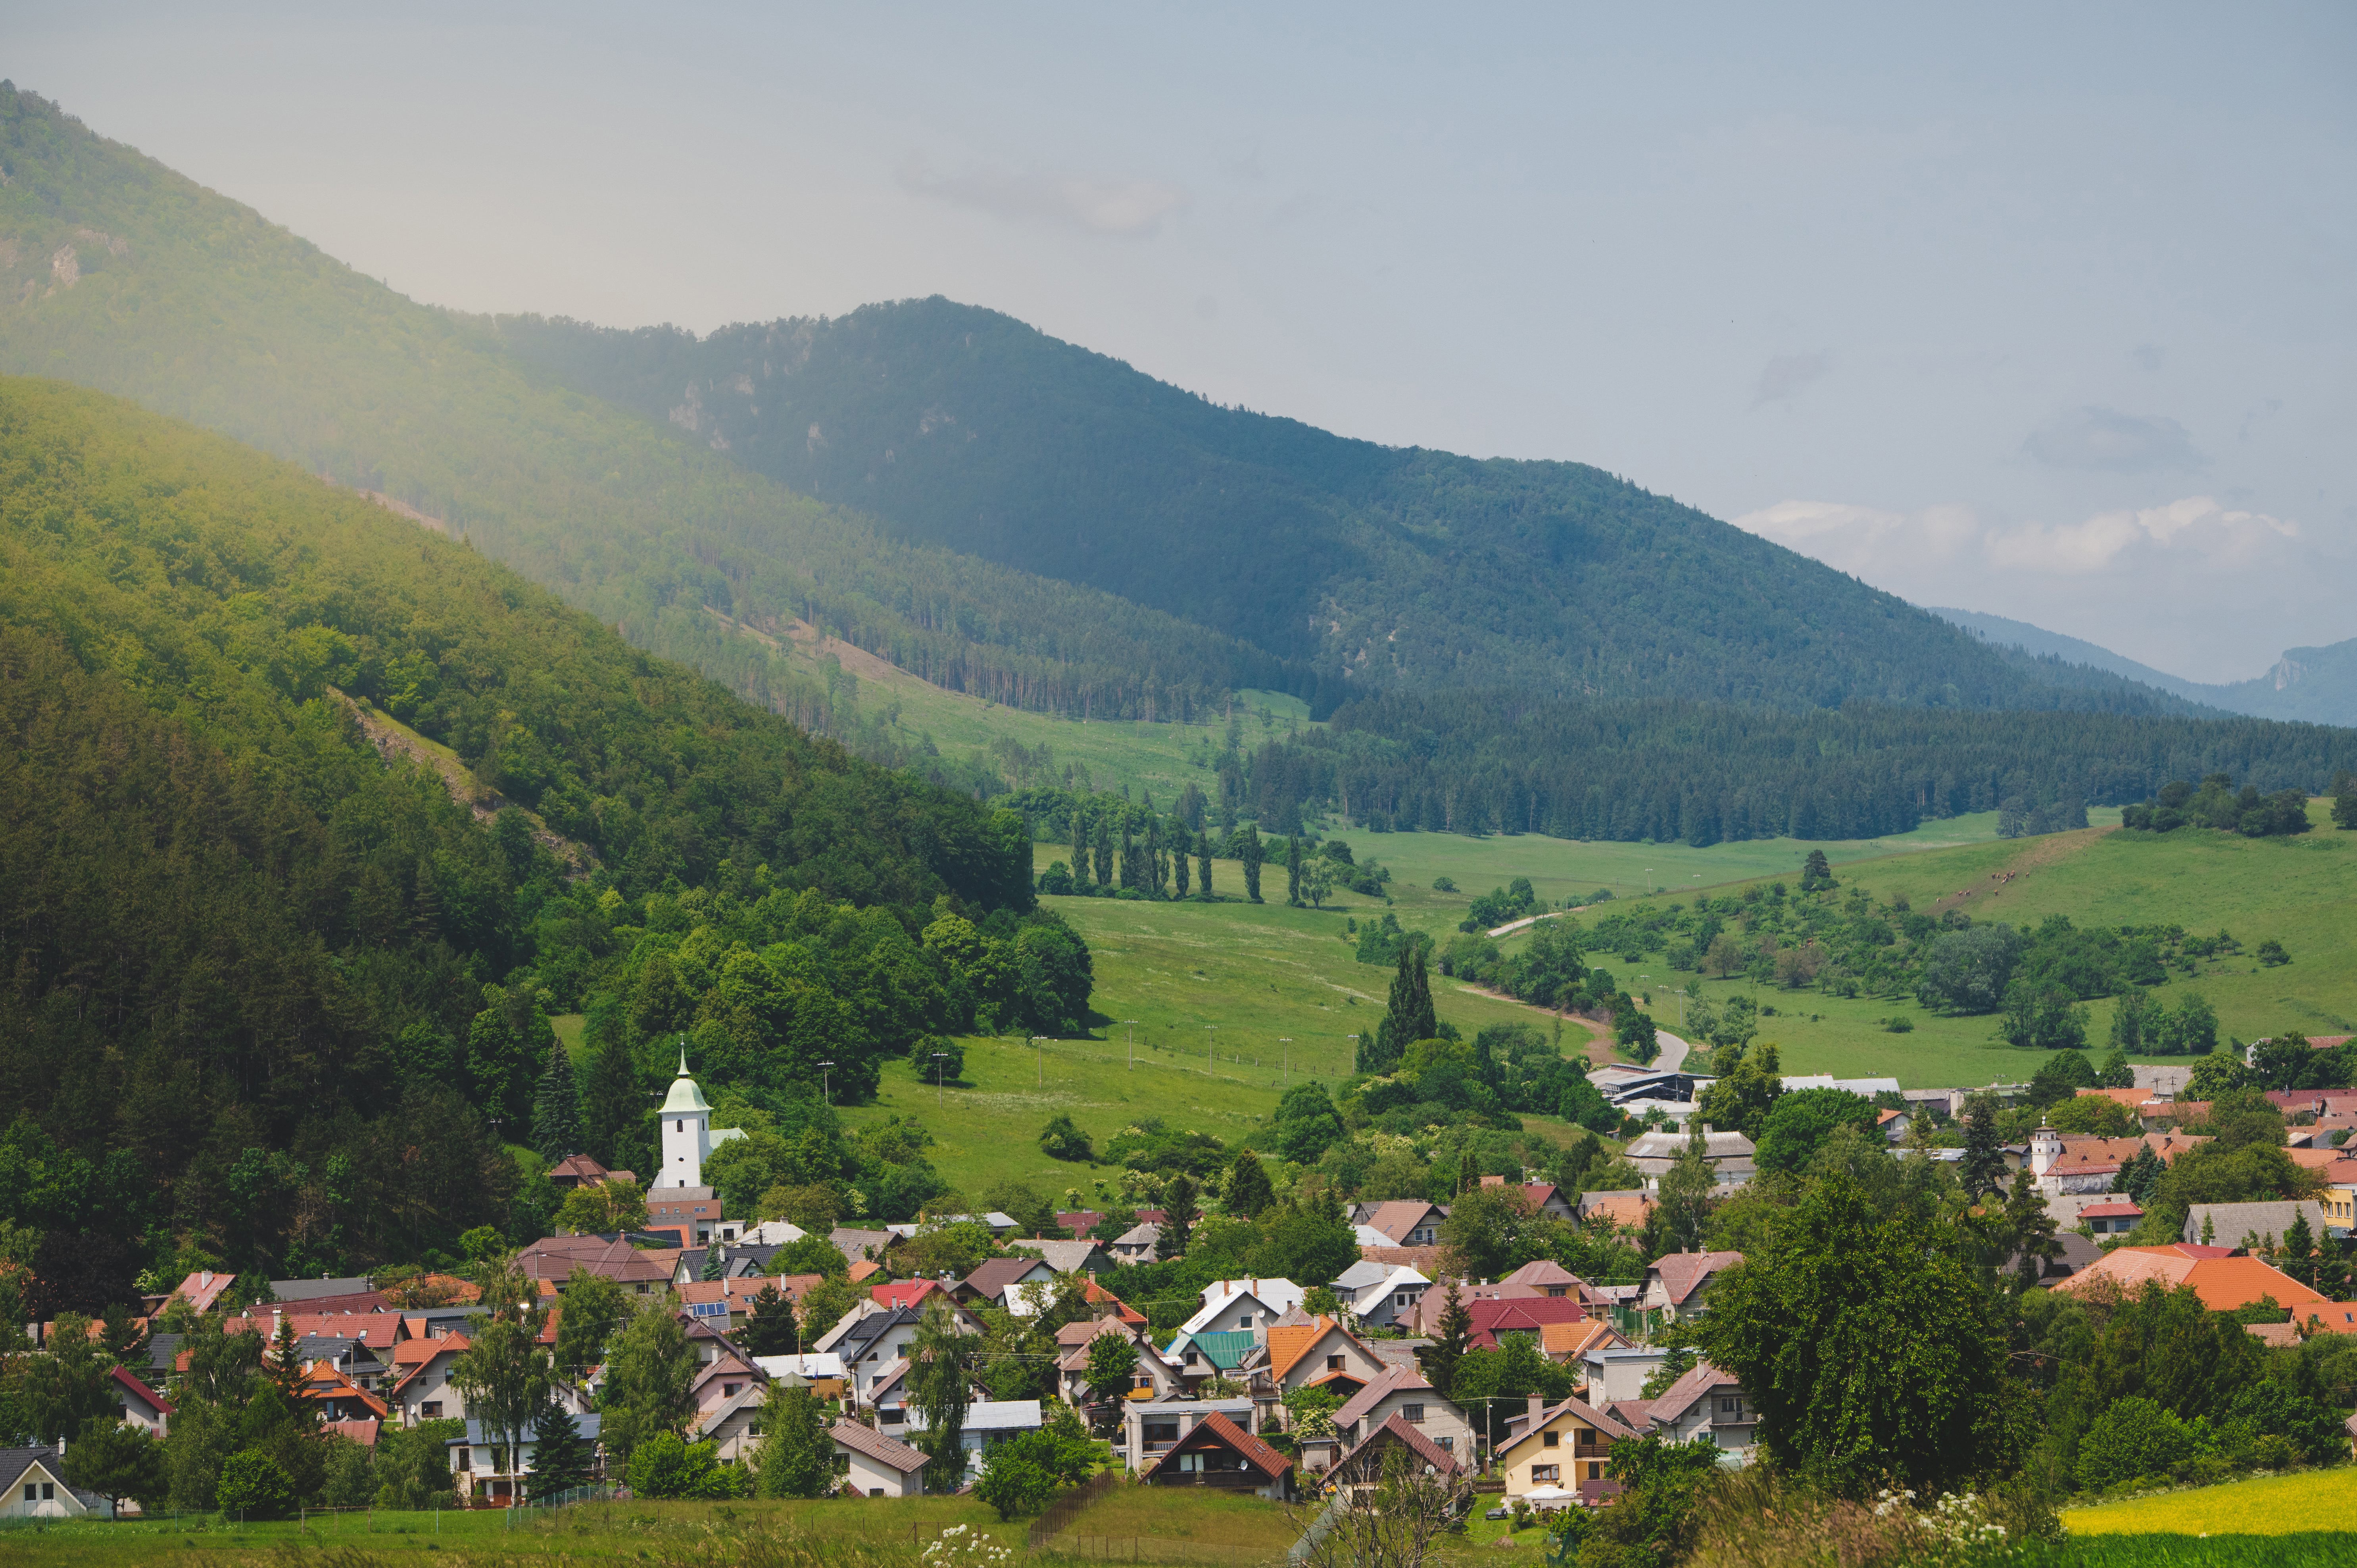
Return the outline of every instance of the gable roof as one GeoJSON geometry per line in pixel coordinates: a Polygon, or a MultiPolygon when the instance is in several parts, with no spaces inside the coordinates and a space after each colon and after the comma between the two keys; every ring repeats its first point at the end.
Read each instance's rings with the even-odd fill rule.
{"type": "Polygon", "coordinates": [[[1222,1372],[1233,1370],[1254,1347],[1256,1337],[1250,1331],[1232,1330],[1226,1331],[1192,1333],[1181,1332],[1175,1336],[1166,1352],[1166,1358],[1183,1367],[1185,1353],[1191,1348],[1214,1369],[1222,1372]]]}
{"type": "Polygon", "coordinates": [[[837,1227],[828,1234],[827,1240],[853,1262],[866,1261],[870,1254],[878,1257],[887,1251],[895,1239],[889,1231],[863,1230],[837,1227]]]}
{"type": "Polygon", "coordinates": [[[1272,1327],[1267,1333],[1271,1374],[1281,1380],[1289,1369],[1330,1335],[1340,1333],[1347,1339],[1351,1337],[1330,1317],[1320,1315],[1306,1326],[1272,1327]]]}
{"type": "Polygon", "coordinates": [[[2189,1253],[2217,1253],[2220,1250],[2179,1245],[2157,1248],[2119,1247],[2050,1288],[2064,1292],[2082,1292],[2107,1284],[2131,1294],[2149,1282],[2165,1290],[2190,1288],[2209,1310],[2230,1311],[2271,1295],[2277,1305],[2295,1309],[2329,1304],[2327,1298],[2261,1260],[2245,1256],[2192,1256],[2189,1253]]]}
{"type": "Polygon", "coordinates": [[[1721,1387],[1739,1387],[1738,1380],[1731,1374],[1717,1369],[1706,1361],[1698,1362],[1654,1399],[1647,1402],[1649,1417],[1655,1423],[1674,1423],[1698,1401],[1721,1387]]]}
{"type": "Polygon", "coordinates": [[[11,1495],[19,1479],[37,1464],[86,1509],[102,1508],[105,1500],[94,1493],[72,1487],[64,1480],[63,1465],[54,1447],[41,1446],[0,1449],[0,1498],[11,1495]]]}
{"type": "Polygon", "coordinates": [[[1149,1477],[1171,1463],[1178,1454],[1201,1447],[1205,1438],[1216,1438],[1221,1445],[1231,1449],[1273,1480],[1281,1477],[1291,1468],[1291,1461],[1256,1437],[1243,1431],[1222,1412],[1214,1410],[1201,1416],[1189,1432],[1169,1448],[1146,1473],[1149,1477]]]}
{"type": "Polygon", "coordinates": [[[912,1279],[884,1283],[870,1287],[869,1294],[880,1304],[889,1307],[913,1307],[920,1305],[930,1295],[944,1289],[940,1281],[930,1279],[912,1279]]]}
{"type": "Polygon", "coordinates": [[[1654,1262],[1648,1273],[1659,1272],[1665,1293],[1673,1305],[1681,1305],[1717,1273],[1743,1262],[1743,1254],[1738,1251],[1668,1254],[1654,1262]]]}
{"type": "Polygon", "coordinates": [[[1498,1283],[1530,1285],[1544,1289],[1551,1287],[1584,1288],[1586,1281],[1551,1259],[1538,1259],[1526,1263],[1501,1277],[1498,1283]]]}
{"type": "Polygon", "coordinates": [[[1146,1325],[1149,1321],[1146,1316],[1137,1311],[1092,1277],[1087,1283],[1082,1294],[1083,1303],[1092,1307],[1109,1305],[1116,1309],[1110,1316],[1132,1326],[1146,1325]]]}
{"type": "Polygon", "coordinates": [[[1464,1303],[1473,1328],[1472,1340],[1479,1348],[1492,1348],[1500,1334],[1521,1332],[1541,1335],[1546,1325],[1579,1322],[1588,1316],[1585,1305],[1576,1297],[1532,1296],[1528,1297],[1469,1299],[1464,1303]]]}
{"type": "Polygon", "coordinates": [[[833,1440],[845,1447],[887,1466],[904,1475],[915,1472],[930,1463],[929,1457],[920,1450],[852,1421],[837,1420],[829,1430],[833,1440]]]}
{"type": "Polygon", "coordinates": [[[1418,1391],[1437,1392],[1412,1362],[1394,1362],[1365,1384],[1337,1411],[1332,1419],[1337,1429],[1349,1428],[1363,1419],[1384,1399],[1394,1393],[1418,1391]]]}
{"type": "Polygon", "coordinates": [[[1011,1256],[985,1260],[961,1282],[961,1288],[972,1291],[986,1300],[996,1301],[1007,1288],[1024,1281],[1027,1276],[1049,1267],[1039,1258],[1011,1256]]]}
{"type": "Polygon", "coordinates": [[[1379,1444],[1398,1443],[1413,1455],[1442,1477],[1453,1476],[1459,1470],[1457,1459],[1442,1450],[1400,1412],[1395,1412],[1358,1443],[1334,1467],[1337,1472],[1372,1467],[1372,1457],[1379,1444]]]}
{"type": "Polygon", "coordinates": [[[1611,1437],[1634,1437],[1638,1434],[1622,1420],[1598,1410],[1575,1396],[1566,1398],[1554,1406],[1542,1409],[1536,1421],[1526,1423],[1522,1432],[1493,1451],[1493,1462],[1502,1463],[1506,1455],[1523,1444],[1530,1441],[1559,1417],[1569,1414],[1611,1437]]]}
{"type": "Polygon", "coordinates": [[[166,1414],[175,1413],[176,1408],[172,1402],[118,1364],[111,1369],[111,1378],[128,1392],[144,1401],[152,1407],[166,1414]]]}
{"type": "Polygon", "coordinates": [[[1438,1207],[1424,1200],[1399,1199],[1385,1201],[1378,1206],[1365,1223],[1395,1243],[1404,1243],[1414,1230],[1431,1219],[1446,1218],[1438,1207]]]}
{"type": "Polygon", "coordinates": [[[1091,1240],[1035,1240],[1014,1243],[1028,1250],[1037,1251],[1050,1268],[1060,1275],[1079,1272],[1095,1273],[1111,1267],[1112,1263],[1099,1244],[1091,1240]]]}
{"type": "Polygon", "coordinates": [[[1582,1357],[1587,1349],[1599,1342],[1616,1340],[1625,1344],[1626,1340],[1609,1321],[1594,1318],[1542,1324],[1539,1332],[1539,1347],[1550,1358],[1569,1359],[1582,1357]]]}

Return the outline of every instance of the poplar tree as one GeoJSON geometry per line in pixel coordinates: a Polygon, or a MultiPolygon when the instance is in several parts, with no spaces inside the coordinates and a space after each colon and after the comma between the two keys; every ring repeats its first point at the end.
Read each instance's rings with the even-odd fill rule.
{"type": "Polygon", "coordinates": [[[1111,822],[1105,815],[1100,815],[1097,822],[1093,857],[1095,879],[1100,888],[1111,888],[1114,877],[1114,855],[1111,822]]]}
{"type": "Polygon", "coordinates": [[[568,1052],[561,1039],[551,1039],[545,1063],[536,1087],[533,1107],[533,1144],[544,1163],[550,1166],[582,1150],[580,1105],[568,1052]]]}
{"type": "Polygon", "coordinates": [[[1242,854],[1248,902],[1261,904],[1260,875],[1265,857],[1265,851],[1255,825],[1247,828],[1242,854]]]}
{"type": "Polygon", "coordinates": [[[1181,900],[1187,898],[1189,891],[1189,864],[1190,834],[1183,822],[1174,822],[1171,832],[1171,863],[1175,898],[1181,900]]]}
{"type": "Polygon", "coordinates": [[[1288,835],[1286,855],[1287,883],[1287,903],[1297,908],[1301,901],[1302,860],[1301,843],[1297,835],[1288,835]]]}
{"type": "Polygon", "coordinates": [[[1132,822],[1125,815],[1121,828],[1120,845],[1120,885],[1125,889],[1138,889],[1144,880],[1137,844],[1132,822]]]}
{"type": "Polygon", "coordinates": [[[1208,830],[1197,835],[1198,871],[1200,897],[1206,902],[1214,901],[1214,894],[1212,871],[1213,845],[1212,838],[1208,830]]]}

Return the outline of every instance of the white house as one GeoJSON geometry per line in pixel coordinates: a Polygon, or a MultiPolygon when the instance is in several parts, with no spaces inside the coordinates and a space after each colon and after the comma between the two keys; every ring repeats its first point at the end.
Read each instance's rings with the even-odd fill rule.
{"type": "Polygon", "coordinates": [[[169,1401],[122,1367],[118,1366],[112,1369],[111,1377],[117,1417],[126,1423],[138,1426],[158,1440],[167,1435],[168,1420],[176,1409],[169,1401]]]}
{"type": "Polygon", "coordinates": [[[1753,1451],[1757,1416],[1737,1379],[1701,1361],[1653,1400],[1627,1402],[1615,1407],[1641,1435],[1650,1430],[1666,1440],[1682,1444],[1705,1436],[1722,1449],[1723,1463],[1747,1463],[1753,1451]]]}
{"type": "Polygon", "coordinates": [[[929,1460],[922,1452],[853,1421],[836,1421],[831,1430],[835,1461],[849,1484],[860,1495],[876,1498],[923,1496],[923,1470],[929,1460]]]}
{"type": "MultiPolygon", "coordinates": [[[[969,1404],[960,1434],[961,1444],[967,1455],[967,1475],[972,1476],[982,1470],[987,1448],[1020,1434],[1041,1429],[1043,1423],[1040,1402],[1031,1401],[977,1401],[969,1404]]],[[[923,1430],[927,1423],[922,1412],[911,1405],[908,1413],[907,1429],[911,1432],[923,1430]]]]}
{"type": "Polygon", "coordinates": [[[0,1494],[0,1519],[52,1519],[92,1517],[110,1519],[114,1518],[112,1501],[96,1494],[71,1488],[63,1480],[63,1465],[57,1450],[47,1446],[0,1449],[0,1479],[7,1483],[0,1494]]]}
{"type": "Polygon", "coordinates": [[[1302,1304],[1307,1291],[1288,1279],[1245,1279],[1215,1281],[1200,1291],[1202,1305],[1180,1327],[1180,1333],[1200,1334],[1235,1330],[1254,1331],[1265,1328],[1272,1321],[1302,1304]]]}
{"type": "Polygon", "coordinates": [[[1432,1282],[1410,1265],[1383,1263],[1362,1260],[1343,1271],[1331,1286],[1346,1314],[1355,1321],[1386,1326],[1411,1315],[1432,1282]]]}
{"type": "MultiPolygon", "coordinates": [[[[513,1448],[490,1444],[479,1421],[468,1419],[462,1434],[449,1438],[446,1444],[454,1487],[462,1499],[472,1498],[505,1505],[513,1502],[533,1468],[537,1441],[528,1427],[513,1448]]],[[[579,1435],[591,1445],[593,1455],[597,1455],[602,1417],[593,1412],[574,1417],[579,1435]]]]}

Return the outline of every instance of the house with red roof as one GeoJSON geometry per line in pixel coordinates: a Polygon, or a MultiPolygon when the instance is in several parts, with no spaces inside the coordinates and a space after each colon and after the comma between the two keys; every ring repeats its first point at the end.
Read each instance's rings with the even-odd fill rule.
{"type": "Polygon", "coordinates": [[[1472,1459],[1469,1447],[1459,1453],[1442,1448],[1426,1432],[1401,1413],[1394,1412],[1347,1451],[1328,1474],[1330,1483],[1356,1493],[1383,1485],[1394,1453],[1405,1457],[1411,1473],[1428,1471],[1444,1480],[1456,1478],[1472,1459]]]}
{"type": "Polygon", "coordinates": [[[2236,1255],[2228,1248],[2179,1243],[2158,1247],[2119,1247],[2050,1288],[2080,1295],[2106,1291],[2132,1295],[2149,1281],[2167,1290],[2190,1288],[2210,1311],[2232,1311],[2271,1297],[2277,1305],[2289,1308],[2297,1323],[2310,1310],[2320,1312],[2331,1305],[2327,1297],[2259,1259],[2236,1255]]]}
{"type": "Polygon", "coordinates": [[[120,1365],[111,1369],[110,1379],[118,1420],[138,1426],[158,1440],[167,1436],[169,1418],[177,1409],[169,1401],[120,1365]]]}
{"type": "Polygon", "coordinates": [[[1744,1255],[1736,1251],[1667,1254],[1648,1267],[1638,1298],[1638,1305],[1645,1311],[1662,1314],[1665,1322],[1692,1316],[1703,1312],[1707,1286],[1718,1273],[1742,1263],[1744,1255]]]}
{"type": "Polygon", "coordinates": [[[903,1307],[919,1308],[929,1295],[948,1294],[947,1288],[940,1281],[929,1279],[883,1281],[871,1286],[868,1294],[877,1304],[887,1308],[903,1307]]]}
{"type": "Polygon", "coordinates": [[[1240,1491],[1246,1490],[1272,1501],[1291,1501],[1293,1491],[1292,1462],[1216,1410],[1199,1420],[1151,1465],[1142,1478],[1146,1485],[1161,1487],[1199,1487],[1240,1491]]]}
{"type": "Polygon", "coordinates": [[[2131,1198],[2122,1197],[2113,1200],[2086,1205],[2079,1209],[2078,1218],[2096,1238],[2115,1235],[2124,1235],[2133,1230],[2144,1215],[2144,1209],[2131,1198]]]}

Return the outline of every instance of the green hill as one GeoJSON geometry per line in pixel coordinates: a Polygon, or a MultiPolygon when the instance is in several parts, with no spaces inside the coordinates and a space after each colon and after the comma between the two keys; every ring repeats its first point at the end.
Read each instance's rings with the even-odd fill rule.
{"type": "Polygon", "coordinates": [[[480,325],[400,296],[252,211],[90,130],[30,92],[0,90],[0,372],[68,378],[230,435],[347,486],[384,495],[554,591],[641,647],[703,670],[750,699],[815,726],[827,720],[827,693],[785,670],[759,640],[733,634],[716,610],[779,638],[812,622],[942,686],[1033,707],[1107,716],[1183,714],[1235,687],[1284,685],[1280,662],[1218,634],[1105,595],[889,537],[854,514],[791,492],[728,461],[705,439],[560,388],[506,352],[480,325]]]}
{"type": "Polygon", "coordinates": [[[1598,469],[1576,463],[1489,461],[1342,438],[1297,422],[1222,406],[988,310],[933,298],[868,306],[832,320],[791,319],[727,328],[702,338],[670,328],[619,331],[526,317],[500,318],[502,341],[577,388],[704,437],[736,461],[802,491],[872,512],[894,535],[1094,586],[1229,634],[1317,673],[1318,711],[1368,689],[1494,684],[1611,697],[1665,695],[1785,707],[1833,705],[1848,699],[1978,707],[2108,706],[2140,712],[2183,711],[2184,703],[2105,672],[2008,660],[1942,619],[1814,562],[1598,469]]]}
{"type": "Polygon", "coordinates": [[[1943,607],[1932,612],[1975,633],[1995,648],[2018,650],[2027,656],[2101,669],[2210,707],[2257,716],[2336,725],[2357,723],[2357,639],[2319,647],[2289,649],[2266,674],[2241,682],[2212,684],[2181,680],[2088,642],[2007,618],[1943,607]]]}
{"type": "MultiPolygon", "coordinates": [[[[546,1014],[587,1009],[597,1042],[573,1147],[635,1156],[673,1040],[688,1033],[715,1088],[789,1110],[811,1059],[832,1057],[838,1097],[870,1094],[884,1063],[934,1030],[972,1028],[978,1006],[1017,1026],[1057,1026],[1087,1000],[1034,961],[1064,928],[1030,911],[1029,848],[1020,819],[857,760],[681,668],[654,660],[508,570],[250,449],[79,388],[5,379],[0,392],[0,1223],[41,1234],[38,1274],[64,1303],[126,1301],[133,1272],[192,1257],[296,1273],[415,1258],[479,1224],[536,1237],[552,1196],[502,1145],[545,1136],[534,1092],[552,1042],[546,1014]],[[980,923],[951,922],[963,952],[1019,991],[1003,997],[920,941],[948,902],[980,923]]],[[[857,1165],[827,1115],[809,1112],[842,1163],[857,1165]]]]}

